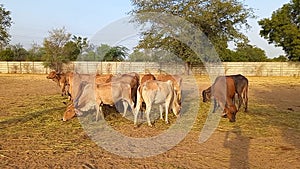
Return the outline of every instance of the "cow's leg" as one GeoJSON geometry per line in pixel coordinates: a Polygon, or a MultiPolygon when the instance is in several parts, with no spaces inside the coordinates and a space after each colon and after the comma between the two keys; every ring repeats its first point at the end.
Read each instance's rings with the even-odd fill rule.
{"type": "MultiPolygon", "coordinates": [[[[168,114],[169,108],[168,104],[165,103],[165,123],[168,124],[169,123],[168,120],[168,114]]],[[[175,98],[174,97],[174,99],[175,99],[175,98]]]]}
{"type": "Polygon", "coordinates": [[[248,89],[246,89],[244,93],[244,98],[243,99],[245,106],[245,110],[243,111],[247,112],[248,110],[248,89]]]}
{"type": "Polygon", "coordinates": [[[96,111],[97,109],[96,117],[96,121],[100,120],[99,119],[99,113],[102,119],[104,119],[104,116],[102,108],[103,106],[101,103],[100,105],[96,105],[96,111]]]}
{"type": "Polygon", "coordinates": [[[128,107],[128,103],[126,101],[122,101],[123,103],[123,107],[124,111],[122,116],[125,117],[126,115],[126,114],[128,107]]]}
{"type": "Polygon", "coordinates": [[[213,99],[213,104],[214,108],[213,106],[213,112],[211,113],[215,113],[215,112],[219,106],[217,101],[215,100],[217,99],[213,99]]]}
{"type": "Polygon", "coordinates": [[[238,94],[238,106],[237,110],[238,112],[242,104],[243,100],[242,96],[240,95],[242,94],[238,94]]]}
{"type": "Polygon", "coordinates": [[[148,124],[148,126],[152,127],[151,121],[150,118],[150,113],[152,105],[148,105],[150,106],[146,105],[146,111],[145,111],[148,124]]]}
{"type": "Polygon", "coordinates": [[[159,105],[160,115],[160,119],[163,120],[163,105],[159,105]]]}

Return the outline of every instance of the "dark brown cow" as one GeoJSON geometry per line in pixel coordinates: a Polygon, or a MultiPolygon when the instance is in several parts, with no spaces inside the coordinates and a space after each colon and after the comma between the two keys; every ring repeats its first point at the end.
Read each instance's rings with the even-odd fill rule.
{"type": "Polygon", "coordinates": [[[234,79],[231,77],[226,77],[222,76],[224,77],[218,77],[213,85],[212,84],[211,91],[212,95],[215,99],[218,104],[224,112],[223,117],[228,117],[229,121],[231,122],[235,122],[236,118],[237,109],[233,101],[234,101],[235,92],[236,88],[235,89],[234,79]]]}
{"type": "MultiPolygon", "coordinates": [[[[248,106],[248,79],[242,75],[240,74],[236,75],[230,75],[225,77],[232,77],[234,81],[235,87],[236,87],[235,92],[238,96],[238,110],[239,110],[242,104],[242,102],[245,106],[245,112],[247,112],[248,106]]],[[[211,89],[211,85],[210,87],[202,91],[203,102],[206,102],[212,99],[211,89]]]]}

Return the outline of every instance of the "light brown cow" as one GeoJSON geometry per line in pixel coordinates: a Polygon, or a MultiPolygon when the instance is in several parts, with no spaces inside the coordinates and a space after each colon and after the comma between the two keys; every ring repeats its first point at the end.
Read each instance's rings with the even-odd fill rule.
{"type": "Polygon", "coordinates": [[[68,80],[68,76],[73,72],[59,73],[55,71],[51,71],[47,77],[45,78],[50,79],[51,79],[56,82],[59,87],[60,87],[61,91],[61,95],[64,96],[68,94],[66,88],[66,87],[69,83],[68,80]]]}
{"type": "Polygon", "coordinates": [[[139,85],[139,78],[133,74],[132,75],[128,74],[123,74],[116,77],[113,77],[111,81],[113,82],[117,82],[129,84],[131,87],[131,96],[134,103],[136,103],[136,99],[137,89],[139,85]]]}
{"type": "Polygon", "coordinates": [[[176,116],[178,116],[180,111],[180,106],[178,103],[176,99],[176,93],[173,86],[172,81],[162,82],[163,81],[153,80],[149,80],[140,85],[140,86],[138,90],[137,97],[137,102],[136,109],[134,115],[134,124],[136,127],[137,123],[137,118],[140,108],[141,108],[142,100],[145,102],[146,106],[146,112],[145,110],[147,121],[149,126],[152,126],[150,119],[150,112],[153,104],[158,104],[160,109],[160,118],[163,119],[162,115],[163,111],[163,104],[165,107],[165,122],[168,123],[168,112],[170,107],[176,116]]]}
{"type": "Polygon", "coordinates": [[[174,89],[176,93],[177,97],[177,100],[180,105],[181,105],[182,97],[182,93],[181,89],[182,83],[182,78],[178,75],[162,74],[158,75],[157,75],[156,79],[161,81],[165,82],[169,80],[171,80],[173,83],[174,89]]]}
{"type": "Polygon", "coordinates": [[[71,104],[67,107],[63,115],[63,121],[67,121],[75,116],[81,116],[83,111],[87,111],[91,108],[93,103],[90,102],[93,101],[93,87],[92,85],[90,89],[86,89],[91,93],[89,95],[87,91],[83,95],[82,92],[83,87],[79,87],[85,83],[89,83],[93,84],[94,83],[99,84],[106,83],[111,81],[112,76],[111,74],[107,75],[101,75],[97,74],[96,76],[88,74],[79,74],[75,73],[70,76],[69,77],[69,88],[68,90],[70,94],[71,92],[71,96],[76,96],[71,100],[71,104]],[[76,110],[75,108],[74,101],[76,105],[76,110]]]}
{"type": "Polygon", "coordinates": [[[96,117],[96,121],[98,121],[99,117],[99,113],[104,119],[104,115],[102,110],[102,106],[104,105],[108,105],[113,106],[116,102],[121,101],[122,101],[124,110],[123,115],[124,118],[125,116],[127,111],[128,105],[130,106],[131,110],[134,110],[134,104],[132,100],[131,93],[131,86],[128,84],[120,82],[111,82],[107,83],[101,84],[96,85],[94,91],[95,89],[96,103],[96,108],[97,112],[96,117]]]}

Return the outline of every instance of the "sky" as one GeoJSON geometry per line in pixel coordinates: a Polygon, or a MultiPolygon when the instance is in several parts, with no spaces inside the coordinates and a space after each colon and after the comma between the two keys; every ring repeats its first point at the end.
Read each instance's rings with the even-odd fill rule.
{"type": "MultiPolygon", "coordinates": [[[[116,27],[115,23],[120,23],[124,18],[128,18],[128,13],[133,9],[130,0],[91,0],[87,1],[79,0],[1,0],[0,2],[7,10],[11,11],[11,16],[14,23],[13,24],[9,31],[12,37],[10,44],[16,44],[20,43],[24,47],[28,49],[33,43],[42,44],[44,38],[48,37],[51,30],[64,27],[71,34],[84,37],[91,39],[96,36],[101,39],[102,38],[96,35],[103,30],[108,31],[112,28],[117,28],[117,30],[111,31],[110,34],[118,34],[124,32],[126,28],[122,24],[116,27]]],[[[291,2],[288,0],[244,0],[243,3],[253,9],[258,18],[249,20],[249,24],[253,27],[247,32],[245,32],[249,39],[251,44],[256,46],[266,51],[267,57],[272,58],[285,53],[280,48],[268,43],[268,41],[259,36],[260,27],[257,23],[258,20],[265,18],[270,18],[273,12],[274,11],[282,7],[282,5],[291,2]]],[[[133,35],[127,34],[128,38],[132,40],[133,35]]],[[[105,43],[104,39],[101,43],[105,43]]]]}

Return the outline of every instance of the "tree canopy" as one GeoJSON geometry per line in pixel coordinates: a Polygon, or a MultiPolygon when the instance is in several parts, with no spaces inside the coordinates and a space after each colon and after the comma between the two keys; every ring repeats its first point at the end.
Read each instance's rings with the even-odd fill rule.
{"type": "Polygon", "coordinates": [[[143,39],[137,48],[162,48],[174,53],[187,62],[192,62],[199,61],[194,52],[189,49],[188,44],[185,44],[165,34],[161,34],[158,27],[156,27],[155,22],[152,18],[146,17],[142,13],[158,12],[180,17],[186,20],[202,31],[212,43],[216,49],[222,60],[227,49],[229,41],[232,41],[242,43],[248,43],[248,39],[241,31],[241,29],[250,27],[247,22],[247,19],[254,17],[252,9],[245,7],[242,3],[237,0],[224,1],[222,0],[188,0],[184,1],[170,0],[159,1],[131,0],[134,8],[131,12],[132,15],[139,14],[133,20],[140,23],[145,23],[147,22],[151,24],[151,29],[142,33],[143,39]]]}
{"type": "Polygon", "coordinates": [[[49,37],[45,38],[43,43],[44,55],[43,54],[44,65],[53,69],[57,71],[61,71],[62,65],[63,63],[67,63],[70,61],[75,61],[80,53],[81,48],[77,45],[82,43],[80,39],[80,42],[76,41],[80,38],[73,38],[74,41],[71,40],[71,34],[66,32],[65,28],[60,28],[62,29],[54,29],[51,31],[49,31],[49,37]]]}
{"type": "Polygon", "coordinates": [[[273,12],[271,18],[267,18],[263,19],[258,22],[262,29],[259,34],[270,42],[268,43],[273,43],[277,46],[281,46],[287,55],[289,60],[296,61],[300,61],[300,0],[291,0],[290,3],[285,4],[277,10],[273,12]]]}
{"type": "Polygon", "coordinates": [[[10,28],[12,24],[12,20],[10,16],[11,12],[5,9],[1,3],[0,6],[0,50],[1,50],[9,43],[10,39],[10,34],[8,33],[8,29],[10,28]]]}

